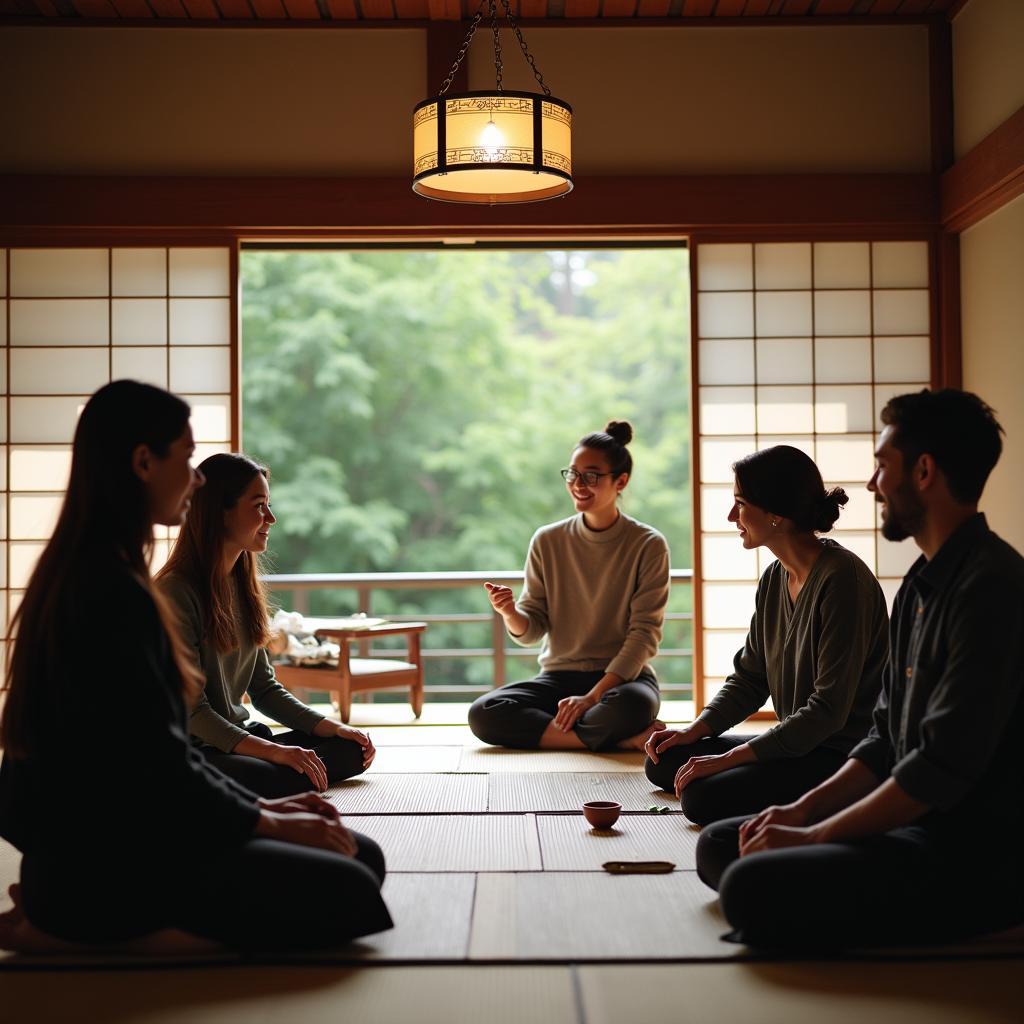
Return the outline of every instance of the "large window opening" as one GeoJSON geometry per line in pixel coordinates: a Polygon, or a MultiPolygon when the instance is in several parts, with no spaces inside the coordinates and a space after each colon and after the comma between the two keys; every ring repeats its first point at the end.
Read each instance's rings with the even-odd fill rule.
{"type": "Polygon", "coordinates": [[[577,439],[613,418],[633,421],[635,471],[623,503],[624,512],[658,528],[669,540],[676,579],[661,653],[656,664],[666,695],[689,699],[692,688],[689,268],[687,248],[678,245],[637,248],[539,249],[516,248],[426,249],[242,248],[241,406],[244,449],[270,466],[276,525],[270,542],[274,573],[303,575],[290,589],[276,582],[278,604],[321,616],[356,612],[428,621],[426,680],[431,699],[465,699],[498,683],[532,675],[536,655],[511,646],[496,629],[478,574],[511,577],[520,572],[533,530],[573,513],[559,474],[577,439]]]}

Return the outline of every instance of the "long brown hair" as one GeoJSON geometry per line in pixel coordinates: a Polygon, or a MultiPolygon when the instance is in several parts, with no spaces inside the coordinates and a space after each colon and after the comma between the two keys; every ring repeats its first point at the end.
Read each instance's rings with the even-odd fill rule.
{"type": "Polygon", "coordinates": [[[69,675],[62,670],[64,611],[84,602],[100,574],[110,570],[111,563],[123,563],[152,596],[169,641],[185,698],[195,698],[203,684],[180,640],[170,608],[153,586],[147,565],[153,542],[151,514],[145,485],[132,468],[132,454],[139,445],[146,445],[158,459],[168,456],[170,445],[184,434],[191,412],[186,402],[159,388],[125,379],[99,388],[84,407],[75,430],[70,478],[56,527],[39,559],[9,630],[12,647],[6,675],[7,694],[0,729],[4,747],[13,757],[28,758],[47,717],[57,705],[59,680],[69,675]]]}
{"type": "Polygon", "coordinates": [[[269,480],[268,469],[240,453],[219,453],[209,457],[198,466],[206,479],[205,485],[193,496],[189,514],[167,562],[157,575],[158,580],[172,574],[182,577],[200,593],[204,613],[205,634],[211,637],[217,650],[224,653],[238,648],[240,642],[234,609],[236,588],[240,605],[241,619],[248,639],[257,646],[265,646],[270,638],[267,595],[259,577],[260,561],[256,555],[243,551],[227,576],[222,571],[225,532],[224,513],[234,508],[254,479],[261,475],[269,480]]]}

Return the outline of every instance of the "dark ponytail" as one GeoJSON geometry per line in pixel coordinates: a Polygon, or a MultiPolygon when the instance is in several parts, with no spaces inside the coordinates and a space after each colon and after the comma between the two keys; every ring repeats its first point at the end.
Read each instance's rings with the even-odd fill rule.
{"type": "Polygon", "coordinates": [[[814,461],[801,450],[787,445],[778,445],[749,455],[733,465],[739,492],[746,501],[770,513],[791,519],[798,531],[824,533],[831,530],[848,498],[844,489],[838,486],[826,492],[820,473],[814,461]]]}
{"type": "Polygon", "coordinates": [[[633,440],[633,428],[629,421],[608,421],[603,432],[594,432],[584,436],[578,443],[577,447],[592,449],[603,452],[608,460],[610,470],[616,477],[622,474],[631,474],[633,467],[632,458],[626,446],[633,440]]]}

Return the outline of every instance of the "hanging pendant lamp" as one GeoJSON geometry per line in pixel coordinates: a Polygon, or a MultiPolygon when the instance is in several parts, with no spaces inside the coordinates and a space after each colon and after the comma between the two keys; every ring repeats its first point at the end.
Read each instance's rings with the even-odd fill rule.
{"type": "Polygon", "coordinates": [[[482,0],[449,74],[438,94],[416,105],[413,118],[414,154],[413,190],[424,197],[449,202],[489,205],[535,202],[568,194],[573,188],[571,161],[572,106],[552,96],[511,13],[509,0],[500,0],[505,16],[543,92],[504,91],[498,19],[495,0],[482,0]],[[447,94],[484,14],[486,4],[494,41],[496,86],[494,90],[447,94]]]}

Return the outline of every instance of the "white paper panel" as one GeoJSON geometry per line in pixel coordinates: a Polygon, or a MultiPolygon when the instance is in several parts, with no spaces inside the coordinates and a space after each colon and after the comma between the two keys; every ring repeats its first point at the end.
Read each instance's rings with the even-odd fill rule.
{"type": "MultiPolygon", "coordinates": [[[[7,491],[9,448],[5,445],[0,445],[0,491],[7,491]]],[[[4,503],[0,500],[0,506],[4,503]]]]}
{"type": "Polygon", "coordinates": [[[815,296],[815,332],[817,336],[869,336],[872,331],[870,297],[870,291],[816,291],[815,296]]]}
{"type": "Polygon", "coordinates": [[[928,384],[921,382],[915,383],[888,384],[876,386],[874,390],[875,396],[875,408],[878,416],[876,433],[880,433],[884,428],[880,418],[883,409],[890,399],[899,395],[918,392],[928,387],[928,384]]]}
{"type": "Polygon", "coordinates": [[[108,299],[14,300],[10,302],[10,342],[12,346],[45,345],[65,346],[72,345],[107,345],[109,340],[108,315],[108,299]]]}
{"type": "Polygon", "coordinates": [[[698,295],[699,333],[700,338],[748,338],[754,334],[753,308],[753,292],[702,293],[698,295]]]}
{"type": "Polygon", "coordinates": [[[928,262],[928,244],[924,242],[874,242],[873,247],[873,287],[878,288],[927,288],[929,283],[928,262]]]}
{"type": "Polygon", "coordinates": [[[13,588],[23,590],[27,585],[40,555],[45,547],[45,543],[38,541],[10,541],[9,546],[9,562],[10,566],[9,585],[13,588]]]}
{"type": "Polygon", "coordinates": [[[702,575],[705,580],[756,580],[758,576],[757,560],[755,550],[745,550],[740,537],[735,530],[731,535],[708,534],[702,538],[702,575]]]}
{"type": "Polygon", "coordinates": [[[721,434],[751,433],[755,431],[754,408],[754,387],[701,387],[699,391],[701,433],[706,435],[721,434]]]}
{"type": "Polygon", "coordinates": [[[12,446],[10,451],[11,469],[11,491],[44,491],[49,490],[60,491],[65,490],[69,476],[71,461],[71,451],[70,447],[46,446],[12,446]]]}
{"type": "Polygon", "coordinates": [[[772,563],[776,561],[776,556],[766,547],[762,546],[757,549],[758,563],[758,576],[760,578],[772,563]]]}
{"type": "Polygon", "coordinates": [[[879,335],[925,335],[929,333],[929,293],[925,291],[903,290],[905,291],[877,291],[873,292],[874,302],[874,334],[879,335]]]}
{"type": "MultiPolygon", "coordinates": [[[[6,540],[8,535],[7,511],[6,502],[0,499],[0,539],[6,540]]],[[[0,544],[0,561],[6,558],[6,547],[0,544]]]]}
{"type": "Polygon", "coordinates": [[[819,289],[852,288],[867,288],[871,285],[870,246],[868,242],[827,242],[814,244],[814,286],[819,289]]]}
{"type": "Polygon", "coordinates": [[[230,341],[230,303],[228,299],[170,299],[170,344],[191,345],[228,345],[230,341]]]}
{"type": "Polygon", "coordinates": [[[713,483],[726,483],[730,485],[734,482],[734,475],[731,468],[732,464],[755,450],[755,440],[753,436],[723,438],[702,438],[700,444],[701,461],[700,474],[702,482],[713,483]]]}
{"type": "Polygon", "coordinates": [[[911,382],[930,379],[930,340],[926,335],[915,337],[884,337],[876,339],[874,348],[875,378],[876,382],[911,382]]]}
{"type": "Polygon", "coordinates": [[[165,299],[115,299],[112,303],[112,341],[114,345],[147,346],[166,345],[167,339],[168,307],[165,299]]]}
{"type": "Polygon", "coordinates": [[[7,422],[8,414],[8,399],[5,397],[0,399],[0,426],[0,442],[5,443],[9,440],[8,435],[8,426],[7,422]]]}
{"type": "Polygon", "coordinates": [[[0,346],[6,346],[7,342],[7,300],[0,300],[0,346]]]}
{"type": "Polygon", "coordinates": [[[872,411],[872,391],[869,385],[818,385],[815,394],[815,422],[818,433],[836,433],[869,432],[874,429],[872,411]]]}
{"type": "Polygon", "coordinates": [[[199,466],[203,460],[215,454],[228,453],[232,452],[230,442],[217,442],[215,443],[197,443],[195,449],[193,457],[191,461],[193,466],[199,466]]]}
{"type": "Polygon", "coordinates": [[[891,615],[895,597],[902,584],[902,578],[879,578],[879,582],[885,596],[889,614],[891,615]]]}
{"type": "Polygon", "coordinates": [[[167,292],[167,250],[162,248],[114,248],[112,252],[112,296],[165,296],[167,292]]]}
{"type": "Polygon", "coordinates": [[[752,268],[753,264],[751,244],[701,244],[697,250],[696,259],[698,286],[701,291],[732,290],[741,290],[753,288],[752,268]]]}
{"type": "Polygon", "coordinates": [[[169,253],[170,295],[175,296],[226,296],[230,295],[229,274],[229,249],[219,248],[172,248],[169,253]]]}
{"type": "Polygon", "coordinates": [[[756,370],[758,384],[808,384],[813,382],[814,377],[812,340],[808,338],[759,338],[756,344],[757,361],[756,370]]]}
{"type": "Polygon", "coordinates": [[[706,671],[716,676],[724,676],[730,674],[733,670],[735,656],[745,642],[746,632],[742,631],[718,632],[706,631],[704,635],[704,666],[706,671]]]}
{"type": "Polygon", "coordinates": [[[162,568],[170,554],[171,544],[168,540],[158,540],[154,542],[150,559],[149,564],[151,574],[155,574],[162,568]]]}
{"type": "Polygon", "coordinates": [[[815,339],[815,375],[818,383],[868,383],[872,380],[871,347],[871,339],[864,337],[831,337],[815,339]]]}
{"type": "Polygon", "coordinates": [[[798,449],[806,454],[813,460],[815,456],[815,440],[813,435],[795,435],[761,434],[758,437],[757,450],[764,450],[779,445],[787,445],[798,449]]]}
{"type": "Polygon", "coordinates": [[[230,348],[225,346],[215,347],[170,348],[170,389],[175,392],[208,393],[228,393],[231,387],[230,348]]]}
{"type": "Polygon", "coordinates": [[[705,484],[700,487],[701,507],[701,524],[703,532],[727,532],[732,535],[736,535],[736,526],[728,519],[734,504],[734,494],[732,485],[709,485],[705,484]]]}
{"type": "Polygon", "coordinates": [[[822,435],[817,440],[817,464],[824,479],[862,480],[866,483],[872,474],[874,445],[872,435],[853,435],[845,437],[822,435]]]}
{"type": "Polygon", "coordinates": [[[748,583],[732,582],[720,582],[704,583],[702,589],[704,608],[704,626],[708,629],[725,628],[748,629],[754,609],[757,582],[752,581],[748,583]]]}
{"type": "Polygon", "coordinates": [[[11,393],[43,395],[56,394],[90,394],[109,380],[109,348],[82,348],[37,349],[29,348],[11,350],[11,393]]]}
{"type": "Polygon", "coordinates": [[[752,339],[717,339],[700,341],[698,355],[699,383],[705,385],[749,385],[754,383],[754,344],[752,339]]]}
{"type": "Polygon", "coordinates": [[[756,292],[756,334],[760,337],[803,337],[812,335],[812,293],[808,291],[782,291],[778,292],[756,292]]]}
{"type": "Polygon", "coordinates": [[[845,481],[837,484],[830,481],[826,481],[826,488],[841,486],[847,492],[848,503],[842,508],[836,528],[847,530],[872,530],[875,526],[875,498],[866,488],[866,480],[860,481],[845,481]]]}
{"type": "Polygon", "coordinates": [[[808,289],[812,286],[811,273],[811,243],[765,243],[755,245],[755,285],[757,289],[808,289]]]}
{"type": "Polygon", "coordinates": [[[813,410],[813,388],[806,386],[772,386],[757,388],[757,429],[759,434],[798,434],[814,432],[813,410]]]}
{"type": "Polygon", "coordinates": [[[63,503],[63,494],[13,494],[10,500],[10,536],[14,539],[47,539],[51,536],[63,503]]]}
{"type": "Polygon", "coordinates": [[[62,444],[71,443],[79,414],[86,401],[86,397],[33,397],[18,398],[11,398],[11,440],[16,443],[20,442],[35,443],[56,442],[62,444]]]}
{"type": "Polygon", "coordinates": [[[181,396],[191,407],[191,422],[194,439],[198,442],[223,442],[230,441],[230,396],[192,395],[181,396]]]}
{"type": "Polygon", "coordinates": [[[108,250],[104,248],[76,249],[11,249],[11,296],[41,297],[52,296],[107,296],[109,279],[108,250]]]}
{"type": "Polygon", "coordinates": [[[826,535],[854,553],[874,572],[875,568],[875,534],[873,530],[863,531],[834,530],[826,535]]]}
{"type": "Polygon", "coordinates": [[[167,389],[167,349],[163,347],[117,347],[112,350],[113,372],[113,379],[128,378],[167,389]]]}
{"type": "Polygon", "coordinates": [[[0,249],[0,297],[7,295],[7,249],[0,249]]]}
{"type": "Polygon", "coordinates": [[[902,577],[922,553],[911,537],[899,542],[893,542],[886,540],[879,532],[878,537],[878,575],[888,577],[902,577]]]}

